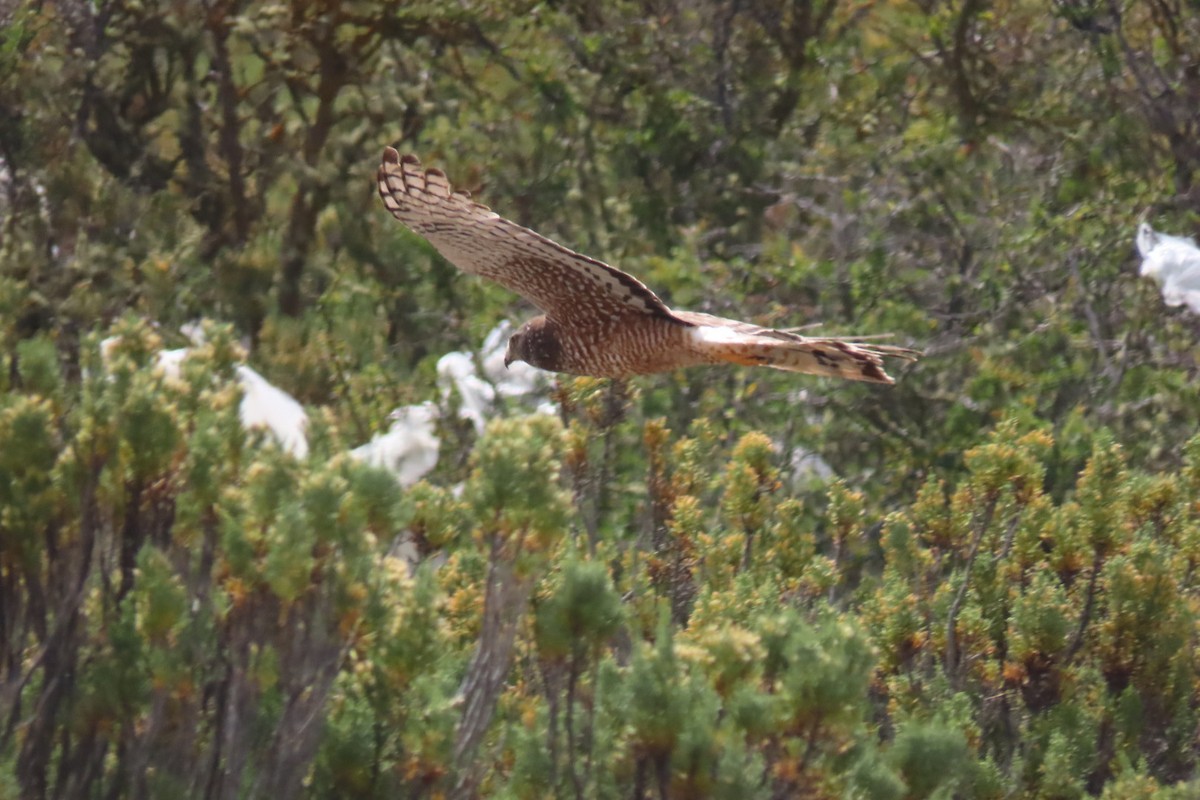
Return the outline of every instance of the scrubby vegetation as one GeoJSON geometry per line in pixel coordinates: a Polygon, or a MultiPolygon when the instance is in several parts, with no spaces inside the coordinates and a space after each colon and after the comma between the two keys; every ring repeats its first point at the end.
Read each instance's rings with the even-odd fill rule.
{"type": "Polygon", "coordinates": [[[1200,232],[1200,7],[1175,0],[842,0],[328,3],[24,0],[0,18],[0,797],[515,797],[1186,798],[1200,795],[1200,686],[1196,643],[1200,574],[1200,322],[1138,278],[1132,244],[1138,221],[1185,236],[1200,232]],[[415,152],[508,216],[637,274],[674,306],[835,333],[890,333],[927,352],[891,389],[743,369],[694,370],[630,383],[562,379],[554,390],[561,416],[502,414],[482,434],[444,421],[438,469],[411,488],[346,456],[406,404],[439,399],[433,363],[530,309],[504,290],[462,275],[386,215],[374,193],[373,173],[384,144],[415,152]],[[239,424],[235,366],[242,358],[309,407],[309,455],[300,461],[239,424]],[[214,321],[174,378],[156,368],[154,355],[197,317],[214,321]],[[801,454],[819,457],[835,474],[798,467],[801,454]]]}

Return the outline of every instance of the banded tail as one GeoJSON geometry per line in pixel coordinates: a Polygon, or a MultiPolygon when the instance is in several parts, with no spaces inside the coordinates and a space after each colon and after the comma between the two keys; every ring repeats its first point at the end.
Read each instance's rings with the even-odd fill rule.
{"type": "Polygon", "coordinates": [[[894,380],[884,369],[884,357],[914,362],[920,355],[918,351],[907,348],[838,338],[806,337],[788,331],[758,327],[750,324],[697,313],[675,312],[677,316],[695,325],[691,344],[697,353],[714,362],[727,362],[747,366],[765,366],[781,370],[883,384],[893,384],[894,380]]]}

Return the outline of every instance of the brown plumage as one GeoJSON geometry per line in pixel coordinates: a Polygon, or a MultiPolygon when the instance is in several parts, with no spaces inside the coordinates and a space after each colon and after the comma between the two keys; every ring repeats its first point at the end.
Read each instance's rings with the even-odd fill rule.
{"type": "Polygon", "coordinates": [[[473,202],[466,192],[455,192],[440,169],[424,169],[414,155],[400,155],[391,147],[385,149],[377,177],[380,196],[391,214],[425,239],[462,271],[488,278],[523,296],[546,313],[526,322],[510,339],[505,361],[521,360],[541,369],[574,374],[618,378],[704,364],[732,363],[887,384],[894,383],[883,367],[883,356],[913,361],[919,354],[911,349],[835,338],[814,338],[705,314],[670,310],[655,294],[633,276],[568,249],[473,202]]]}

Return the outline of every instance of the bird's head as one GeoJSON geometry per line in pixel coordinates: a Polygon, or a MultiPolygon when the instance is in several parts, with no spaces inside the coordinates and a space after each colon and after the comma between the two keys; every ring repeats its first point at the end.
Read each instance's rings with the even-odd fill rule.
{"type": "Polygon", "coordinates": [[[523,361],[535,367],[550,371],[563,371],[561,364],[562,351],[557,334],[557,326],[543,315],[527,321],[509,339],[504,359],[505,367],[509,366],[515,361],[523,361]]]}

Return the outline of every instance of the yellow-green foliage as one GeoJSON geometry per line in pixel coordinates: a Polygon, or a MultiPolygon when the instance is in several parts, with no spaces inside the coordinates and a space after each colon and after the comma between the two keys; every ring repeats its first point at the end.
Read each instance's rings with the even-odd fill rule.
{"type": "Polygon", "coordinates": [[[449,797],[980,798],[1199,797],[1200,324],[1139,275],[1131,244],[1139,221],[1181,236],[1200,232],[1199,9],[1195,3],[754,1],[212,3],[18,2],[0,22],[0,797],[449,797]],[[372,177],[385,144],[411,151],[508,217],[635,274],[671,305],[814,334],[884,335],[927,352],[886,387],[744,368],[695,369],[623,382],[562,376],[549,390],[557,415],[525,414],[505,395],[483,433],[456,415],[462,403],[438,380],[437,359],[532,311],[505,288],[462,274],[379,206],[372,177]],[[438,405],[439,465],[414,487],[347,454],[387,426],[391,409],[425,400],[438,405]],[[307,406],[309,455],[300,460],[240,422],[237,368],[246,361],[307,406]],[[202,339],[169,371],[158,354],[187,344],[179,327],[199,320],[202,339]]]}

